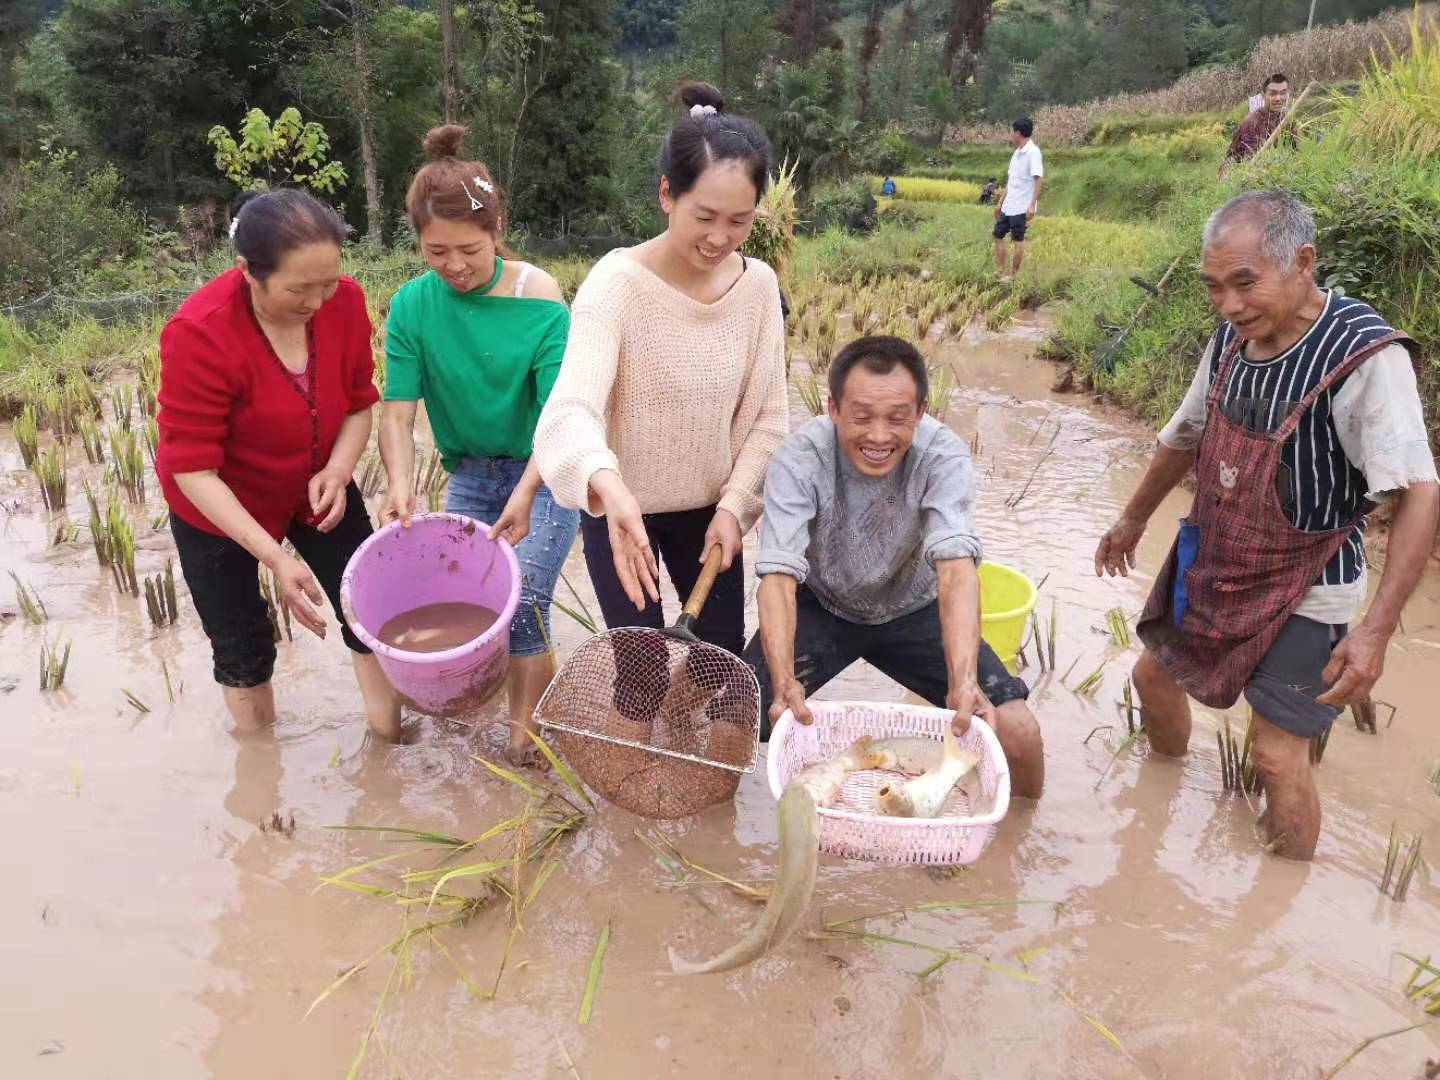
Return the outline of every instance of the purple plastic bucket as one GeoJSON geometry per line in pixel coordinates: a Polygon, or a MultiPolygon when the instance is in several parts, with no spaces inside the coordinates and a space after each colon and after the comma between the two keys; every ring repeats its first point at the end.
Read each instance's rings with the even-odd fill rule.
{"type": "Polygon", "coordinates": [[[378,530],[357,549],[343,573],[341,588],[343,614],[356,636],[373,651],[396,690],[417,710],[435,716],[457,716],[474,709],[490,698],[504,682],[508,664],[510,624],[519,602],[521,576],[517,560],[509,542],[488,540],[488,526],[459,514],[435,513],[414,516],[408,529],[395,521],[378,530]],[[384,644],[375,636],[390,618],[425,605],[440,602],[466,602],[481,605],[499,613],[493,626],[474,640],[443,652],[412,652],[384,644]]]}

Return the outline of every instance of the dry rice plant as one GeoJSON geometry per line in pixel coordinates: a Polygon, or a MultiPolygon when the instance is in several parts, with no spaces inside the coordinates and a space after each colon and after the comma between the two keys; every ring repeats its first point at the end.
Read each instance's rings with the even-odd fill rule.
{"type": "Polygon", "coordinates": [[[1392,823],[1386,858],[1378,890],[1398,903],[1405,900],[1411,882],[1418,869],[1428,880],[1428,869],[1422,860],[1422,834],[1415,833],[1403,850],[1398,831],[1398,823],[1392,823]]]}
{"type": "Polygon", "coordinates": [[[930,414],[943,424],[946,420],[956,384],[954,372],[949,363],[933,362],[927,365],[929,386],[928,401],[930,414]]]}
{"type": "Polygon", "coordinates": [[[825,410],[825,392],[823,386],[813,373],[808,373],[804,375],[796,375],[793,380],[797,392],[806,408],[812,416],[820,416],[825,410]]]}
{"type": "Polygon", "coordinates": [[[752,231],[741,249],[744,254],[767,262],[779,276],[785,272],[794,249],[796,226],[798,222],[795,179],[796,165],[787,159],[772,177],[756,209],[752,231]]]}
{"type": "Polygon", "coordinates": [[[278,645],[282,640],[282,624],[283,626],[283,639],[293,642],[293,636],[290,607],[284,600],[273,572],[261,564],[258,571],[261,593],[272,630],[272,641],[278,645]]]}
{"type": "Polygon", "coordinates": [[[1223,789],[1246,795],[1258,795],[1261,790],[1261,779],[1250,756],[1253,733],[1253,724],[1248,724],[1243,743],[1238,745],[1231,730],[1229,718],[1227,716],[1223,730],[1217,728],[1217,744],[1220,750],[1223,789]]]}
{"type": "Polygon", "coordinates": [[[386,472],[378,453],[370,450],[362,459],[361,464],[363,468],[358,479],[358,485],[363,497],[369,499],[379,492],[386,477],[386,472]]]}
{"type": "Polygon", "coordinates": [[[1334,133],[1347,144],[1369,153],[1388,151],[1397,158],[1423,159],[1440,152],[1440,29],[1432,22],[1424,28],[1418,20],[1410,26],[1410,49],[1404,56],[1387,40],[1352,96],[1333,90],[1329,99],[1330,117],[1338,122],[1334,133]]]}
{"type": "MultiPolygon", "coordinates": [[[[1034,114],[1035,126],[1047,145],[1082,145],[1099,118],[1145,115],[1229,111],[1245,101],[1271,72],[1285,71],[1297,88],[1313,81],[1324,83],[1359,78],[1369,69],[1372,56],[1393,47],[1403,51],[1410,23],[1410,11],[1393,11],[1364,22],[1336,24],[1290,34],[1265,37],[1256,42],[1243,65],[1198,69],[1165,88],[1141,93],[1124,93],[1079,104],[1042,106],[1034,114]]],[[[1009,133],[1005,126],[952,124],[947,127],[943,141],[948,144],[1005,142],[1009,133]]],[[[1420,4],[1423,21],[1433,26],[1436,4],[1420,4]]]]}
{"type": "Polygon", "coordinates": [[[19,449],[23,466],[27,469],[33,469],[38,453],[38,424],[36,412],[33,406],[27,403],[14,421],[13,430],[19,449]]]}
{"type": "Polygon", "coordinates": [[[157,627],[163,627],[173,624],[178,616],[178,605],[176,595],[173,561],[167,560],[164,575],[158,574],[144,579],[144,589],[148,613],[152,624],[157,627]]]}

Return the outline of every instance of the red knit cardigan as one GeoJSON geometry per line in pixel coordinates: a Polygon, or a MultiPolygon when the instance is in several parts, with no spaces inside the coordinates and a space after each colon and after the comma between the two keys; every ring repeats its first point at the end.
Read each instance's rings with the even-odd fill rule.
{"type": "Polygon", "coordinates": [[[350,277],[341,277],[336,293],[319,308],[310,324],[310,376],[308,393],[280,364],[254,316],[248,285],[239,269],[231,269],[199,289],[184,302],[162,331],[156,468],[167,503],[176,516],[201,530],[223,535],[179,490],[175,475],[214,469],[260,525],[278,540],[285,535],[294,519],[310,520],[307,483],[326,464],[342,424],[350,414],[372,407],[379,395],[374,383],[370,324],[361,287],[350,277]]]}

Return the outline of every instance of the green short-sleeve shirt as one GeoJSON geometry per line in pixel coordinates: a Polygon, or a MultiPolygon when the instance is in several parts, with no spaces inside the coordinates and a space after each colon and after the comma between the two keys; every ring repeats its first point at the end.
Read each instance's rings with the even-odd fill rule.
{"type": "Polygon", "coordinates": [[[458,292],[432,271],[405,284],[393,297],[386,325],[385,401],[424,400],[435,440],[447,470],[453,471],[464,456],[528,459],[538,418],[558,374],[569,331],[569,312],[563,304],[547,299],[458,292]]]}

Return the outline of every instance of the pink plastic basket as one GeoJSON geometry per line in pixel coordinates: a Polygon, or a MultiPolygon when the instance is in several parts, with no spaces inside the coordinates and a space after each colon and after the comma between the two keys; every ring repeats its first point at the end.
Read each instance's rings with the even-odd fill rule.
{"type": "MultiPolygon", "coordinates": [[[[958,740],[962,748],[980,754],[978,765],[955,787],[938,818],[920,819],[890,817],[873,813],[874,790],[898,774],[876,769],[850,774],[834,807],[820,808],[819,846],[823,850],[844,857],[891,863],[928,864],[967,864],[976,861],[993,836],[995,825],[1008,811],[1010,784],[1008,766],[996,735],[985,722],[975,717],[967,733],[958,740]]],[[[920,736],[939,739],[954,715],[950,710],[901,704],[862,702],[811,702],[814,724],[801,725],[786,711],[774,727],[768,746],[768,780],[773,795],[778,799],[790,778],[805,766],[841,752],[863,734],[875,737],[920,736]]]]}

